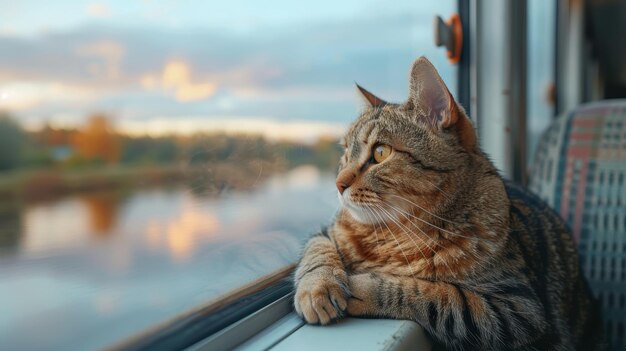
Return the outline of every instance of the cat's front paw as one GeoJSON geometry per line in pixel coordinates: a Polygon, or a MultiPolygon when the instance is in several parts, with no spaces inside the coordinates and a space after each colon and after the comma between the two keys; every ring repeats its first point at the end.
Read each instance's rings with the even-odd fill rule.
{"type": "Polygon", "coordinates": [[[348,304],[347,311],[350,316],[373,316],[378,315],[376,300],[376,288],[379,279],[374,274],[366,273],[362,274],[353,275],[349,277],[349,283],[351,295],[348,300],[348,304]]]}
{"type": "Polygon", "coordinates": [[[315,324],[319,323],[323,325],[327,324],[336,319],[342,317],[347,305],[347,299],[349,295],[347,283],[347,275],[342,269],[321,268],[306,275],[298,282],[294,299],[294,306],[297,314],[304,318],[307,323],[315,324]]]}

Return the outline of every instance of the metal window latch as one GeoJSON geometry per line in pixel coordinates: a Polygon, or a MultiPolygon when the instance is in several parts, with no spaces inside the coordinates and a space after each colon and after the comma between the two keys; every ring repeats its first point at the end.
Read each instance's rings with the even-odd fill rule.
{"type": "Polygon", "coordinates": [[[459,62],[461,55],[463,35],[460,16],[457,14],[453,14],[446,23],[439,15],[434,18],[434,39],[436,46],[442,46],[446,48],[447,52],[447,56],[451,64],[455,64],[459,62]]]}

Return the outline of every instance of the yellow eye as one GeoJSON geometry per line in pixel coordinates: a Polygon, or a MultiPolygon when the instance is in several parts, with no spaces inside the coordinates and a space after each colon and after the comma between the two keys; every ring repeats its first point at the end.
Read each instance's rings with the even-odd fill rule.
{"type": "Polygon", "coordinates": [[[376,163],[380,163],[386,159],[388,158],[392,151],[392,148],[388,145],[380,144],[382,145],[379,145],[374,148],[373,157],[376,162],[376,163]]]}

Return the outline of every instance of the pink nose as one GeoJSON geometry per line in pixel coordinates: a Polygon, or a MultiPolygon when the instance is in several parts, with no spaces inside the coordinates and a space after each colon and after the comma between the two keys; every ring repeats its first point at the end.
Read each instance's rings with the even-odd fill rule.
{"type": "Polygon", "coordinates": [[[349,188],[351,184],[355,181],[356,175],[352,170],[348,169],[345,169],[339,173],[336,179],[336,186],[341,195],[348,188],[349,188]]]}
{"type": "Polygon", "coordinates": [[[341,195],[343,192],[350,186],[341,181],[337,181],[336,184],[336,186],[341,195]]]}

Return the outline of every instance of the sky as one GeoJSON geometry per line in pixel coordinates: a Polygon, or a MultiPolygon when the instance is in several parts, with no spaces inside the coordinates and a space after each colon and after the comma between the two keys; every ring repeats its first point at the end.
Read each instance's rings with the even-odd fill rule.
{"type": "Polygon", "coordinates": [[[433,46],[432,18],[437,13],[446,19],[455,9],[455,0],[432,2],[400,1],[389,2],[365,0],[299,2],[295,1],[90,1],[64,0],[45,2],[30,0],[0,0],[0,109],[8,112],[27,128],[35,129],[46,123],[61,127],[76,127],[84,124],[90,113],[103,112],[111,116],[117,129],[130,134],[192,133],[202,131],[258,132],[271,138],[312,139],[324,135],[338,136],[357,115],[363,103],[354,89],[355,81],[389,101],[402,101],[406,98],[409,66],[416,57],[426,54],[455,92],[455,68],[446,62],[444,49],[433,46]]]}

